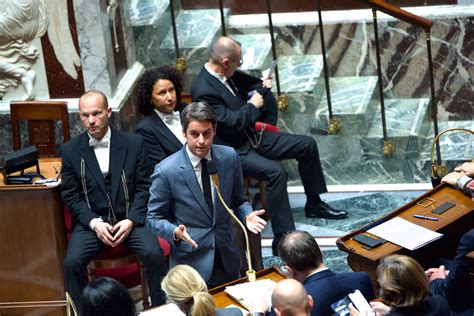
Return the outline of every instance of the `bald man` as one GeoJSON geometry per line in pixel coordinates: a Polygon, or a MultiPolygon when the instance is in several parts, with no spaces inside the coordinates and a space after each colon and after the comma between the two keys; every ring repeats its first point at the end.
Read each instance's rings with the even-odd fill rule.
{"type": "Polygon", "coordinates": [[[272,244],[273,255],[277,255],[277,245],[283,234],[295,229],[287,191],[288,174],[279,161],[287,159],[297,159],[298,168],[307,199],[305,207],[306,217],[320,217],[328,219],[341,219],[347,217],[347,212],[334,209],[320,199],[320,195],[327,191],[316,142],[311,136],[265,131],[256,132],[255,127],[256,122],[265,122],[276,125],[277,119],[277,102],[271,91],[271,79],[267,78],[263,80],[256,78],[237,70],[242,63],[242,50],[239,43],[228,37],[221,37],[212,47],[210,57],[192,84],[191,97],[194,102],[206,102],[211,105],[217,114],[217,132],[214,143],[233,147],[240,156],[244,176],[265,181],[272,228],[275,237],[272,244]]]}
{"type": "Polygon", "coordinates": [[[306,290],[301,283],[293,279],[287,279],[279,282],[273,291],[271,299],[274,311],[277,316],[282,316],[305,315],[309,316],[313,307],[313,300],[311,296],[307,294],[306,290]]]}

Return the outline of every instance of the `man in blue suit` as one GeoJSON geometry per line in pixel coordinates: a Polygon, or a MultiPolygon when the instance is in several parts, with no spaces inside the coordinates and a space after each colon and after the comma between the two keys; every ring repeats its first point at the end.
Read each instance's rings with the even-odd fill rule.
{"type": "Polygon", "coordinates": [[[231,217],[217,197],[210,185],[210,177],[207,173],[207,161],[212,160],[216,163],[222,197],[240,220],[245,223],[248,229],[254,233],[260,233],[266,222],[258,216],[263,214],[264,210],[254,211],[244,195],[241,166],[239,158],[235,150],[229,147],[212,144],[216,129],[216,115],[213,109],[204,102],[189,104],[181,113],[181,122],[186,140],[186,145],[179,151],[165,159],[156,166],[153,175],[146,223],[154,232],[169,241],[171,245],[170,267],[180,264],[188,264],[197,270],[211,288],[233,280],[240,276],[240,258],[237,247],[233,239],[231,217]]]}
{"type": "Polygon", "coordinates": [[[364,272],[339,273],[337,274],[326,268],[322,260],[322,254],[318,245],[315,240],[308,232],[302,231],[293,231],[283,236],[278,247],[278,253],[284,264],[289,271],[290,277],[302,282],[308,294],[313,298],[314,306],[310,316],[326,316],[334,313],[331,309],[331,305],[344,297],[355,289],[359,289],[367,300],[371,300],[375,298],[369,276],[364,272]]]}

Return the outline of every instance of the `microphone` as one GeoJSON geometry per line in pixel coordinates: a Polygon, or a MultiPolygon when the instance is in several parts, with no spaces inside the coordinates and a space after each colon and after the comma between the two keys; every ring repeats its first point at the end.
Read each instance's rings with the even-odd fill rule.
{"type": "Polygon", "coordinates": [[[243,224],[237,217],[232,210],[228,207],[223,198],[219,190],[219,181],[217,171],[217,167],[215,161],[209,160],[207,163],[208,172],[211,177],[214,187],[221,202],[224,207],[231,216],[239,225],[243,231],[245,237],[247,256],[248,270],[246,271],[247,279],[250,283],[256,281],[256,272],[253,270],[251,260],[251,255],[247,230],[243,224]]]}

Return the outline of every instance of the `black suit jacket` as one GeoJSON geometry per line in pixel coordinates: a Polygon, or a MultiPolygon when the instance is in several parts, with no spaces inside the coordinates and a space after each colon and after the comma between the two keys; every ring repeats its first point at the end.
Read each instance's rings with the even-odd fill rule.
{"type": "Polygon", "coordinates": [[[451,315],[447,301],[441,296],[435,295],[436,296],[431,296],[422,301],[421,303],[415,306],[408,307],[402,308],[392,308],[390,312],[386,315],[393,316],[447,316],[451,315]]]}
{"type": "Polygon", "coordinates": [[[239,91],[237,96],[234,96],[223,83],[213,76],[203,67],[198,75],[193,82],[191,90],[191,95],[193,102],[202,101],[206,102],[212,106],[216,112],[217,116],[217,134],[214,140],[214,143],[230,146],[235,148],[239,154],[246,153],[250,148],[250,144],[244,132],[252,133],[250,128],[254,126],[261,116],[261,111],[251,104],[246,102],[247,98],[246,93],[253,88],[261,87],[261,81],[244,73],[237,71],[232,78],[239,91]]]}
{"type": "Polygon", "coordinates": [[[164,123],[158,115],[157,113],[153,112],[153,113],[143,118],[137,125],[134,132],[140,134],[143,138],[147,148],[148,156],[153,166],[157,164],[167,157],[173,154],[181,149],[183,145],[178,139],[164,123]]]}
{"type": "Polygon", "coordinates": [[[326,316],[334,313],[330,306],[334,303],[343,298],[355,289],[359,289],[366,299],[370,301],[375,298],[369,276],[364,272],[340,273],[335,273],[330,270],[324,270],[307,277],[303,284],[308,294],[312,296],[314,303],[314,307],[311,313],[311,316],[326,316]]]}
{"type": "MultiPolygon", "coordinates": [[[[72,215],[73,224],[78,223],[88,228],[91,220],[97,216],[108,216],[107,195],[104,178],[102,174],[93,149],[89,144],[89,135],[85,132],[63,145],[61,149],[62,163],[62,180],[61,193],[63,200],[69,209],[72,215]],[[91,208],[87,206],[81,179],[81,157],[84,162],[84,177],[91,208]]],[[[112,129],[110,148],[109,173],[111,173],[110,197],[113,209],[118,220],[124,219],[126,215],[124,184],[121,177],[122,170],[125,174],[126,186],[128,190],[130,206],[127,218],[139,224],[144,224],[149,196],[150,176],[152,171],[143,142],[140,136],[112,129]]]]}
{"type": "Polygon", "coordinates": [[[465,256],[466,254],[474,250],[474,229],[471,229],[461,237],[457,250],[457,254],[453,261],[452,266],[448,275],[445,279],[436,279],[430,282],[430,293],[434,295],[440,295],[446,298],[452,310],[459,312],[465,311],[466,315],[474,315],[474,296],[469,275],[471,263],[471,259],[465,256]]]}

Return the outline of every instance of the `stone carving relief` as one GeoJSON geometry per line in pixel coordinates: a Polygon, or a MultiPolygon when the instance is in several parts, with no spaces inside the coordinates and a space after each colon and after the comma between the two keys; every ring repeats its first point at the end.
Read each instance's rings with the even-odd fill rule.
{"type": "Polygon", "coordinates": [[[33,99],[35,95],[34,86],[36,74],[32,68],[40,56],[40,51],[31,42],[36,38],[42,37],[47,32],[55,53],[56,57],[67,74],[76,80],[78,75],[75,66],[80,66],[80,59],[74,46],[69,28],[67,6],[67,2],[62,0],[0,0],[0,7],[3,8],[0,14],[0,97],[4,96],[10,89],[15,89],[21,84],[25,92],[22,99],[27,100],[33,99]]]}

